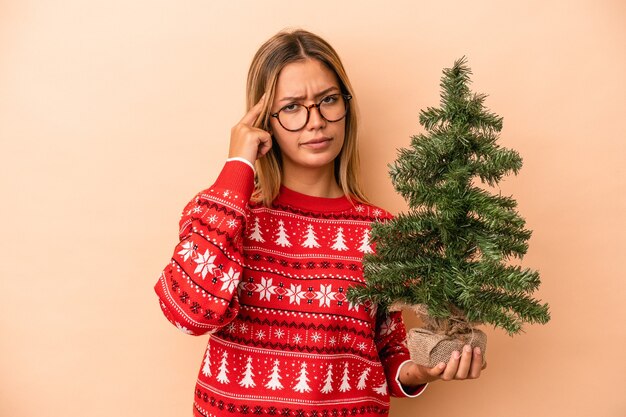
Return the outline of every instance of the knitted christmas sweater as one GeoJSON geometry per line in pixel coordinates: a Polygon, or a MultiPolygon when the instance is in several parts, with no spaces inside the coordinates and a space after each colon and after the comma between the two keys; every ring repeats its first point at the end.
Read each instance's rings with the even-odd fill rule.
{"type": "Polygon", "coordinates": [[[250,166],[238,161],[228,161],[212,187],[199,193],[184,209],[180,223],[180,241],[155,286],[163,312],[169,321],[184,332],[195,335],[211,334],[195,388],[194,415],[207,417],[251,415],[316,417],[329,416],[384,416],[388,414],[390,396],[418,396],[425,386],[406,392],[398,381],[399,367],[410,358],[404,342],[406,334],[400,313],[380,316],[373,305],[353,304],[346,300],[348,287],[363,284],[362,256],[373,251],[369,241],[371,221],[389,218],[389,214],[379,208],[359,203],[352,204],[347,198],[321,198],[304,195],[283,187],[271,208],[250,203],[254,173],[250,166]]]}

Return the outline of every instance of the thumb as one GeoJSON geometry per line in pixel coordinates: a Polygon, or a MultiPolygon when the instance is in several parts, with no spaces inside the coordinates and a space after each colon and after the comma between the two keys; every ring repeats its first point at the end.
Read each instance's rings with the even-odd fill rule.
{"type": "Polygon", "coordinates": [[[433,377],[437,377],[441,375],[444,371],[446,367],[446,365],[444,362],[440,362],[440,363],[433,367],[427,370],[428,374],[433,377]]]}

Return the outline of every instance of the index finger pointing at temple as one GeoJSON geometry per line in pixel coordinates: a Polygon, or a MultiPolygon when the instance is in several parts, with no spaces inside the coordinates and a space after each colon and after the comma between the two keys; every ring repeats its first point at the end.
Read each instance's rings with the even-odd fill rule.
{"type": "Polygon", "coordinates": [[[256,104],[252,107],[250,109],[243,117],[240,122],[247,125],[253,125],[257,118],[261,113],[265,100],[266,94],[263,95],[256,104]]]}

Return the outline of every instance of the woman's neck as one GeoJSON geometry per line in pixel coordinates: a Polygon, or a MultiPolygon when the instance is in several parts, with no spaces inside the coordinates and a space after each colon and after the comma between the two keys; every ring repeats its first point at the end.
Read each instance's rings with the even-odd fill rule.
{"type": "Polygon", "coordinates": [[[336,181],[334,171],[334,167],[331,163],[331,166],[322,168],[318,167],[314,168],[297,167],[297,169],[291,168],[287,165],[283,167],[283,174],[282,185],[294,191],[304,194],[317,197],[334,198],[340,197],[344,195],[343,191],[336,181]]]}

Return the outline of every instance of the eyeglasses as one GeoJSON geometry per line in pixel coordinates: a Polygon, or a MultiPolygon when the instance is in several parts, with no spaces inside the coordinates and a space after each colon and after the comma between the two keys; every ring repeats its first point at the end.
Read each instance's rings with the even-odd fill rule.
{"type": "Polygon", "coordinates": [[[328,122],[335,122],[339,121],[345,117],[347,113],[348,103],[352,96],[348,94],[333,94],[324,97],[319,103],[307,106],[303,104],[295,103],[289,104],[281,108],[278,112],[271,114],[271,116],[276,118],[281,126],[287,130],[293,132],[298,131],[305,127],[309,120],[310,114],[310,110],[316,106],[322,118],[328,122]]]}

